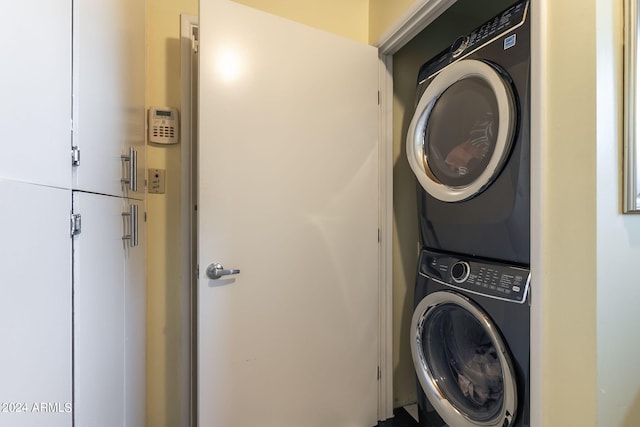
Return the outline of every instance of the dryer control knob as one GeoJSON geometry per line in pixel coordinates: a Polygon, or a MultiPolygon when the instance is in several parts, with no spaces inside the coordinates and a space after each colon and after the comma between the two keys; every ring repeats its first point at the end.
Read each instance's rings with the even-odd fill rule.
{"type": "Polygon", "coordinates": [[[451,48],[451,53],[453,58],[455,58],[459,56],[464,52],[467,47],[469,43],[469,38],[466,36],[462,36],[464,37],[459,37],[453,44],[451,48]]]}
{"type": "Polygon", "coordinates": [[[470,266],[468,262],[464,261],[458,261],[452,265],[451,270],[451,276],[453,281],[457,283],[462,283],[466,281],[469,276],[470,272],[470,266]]]}

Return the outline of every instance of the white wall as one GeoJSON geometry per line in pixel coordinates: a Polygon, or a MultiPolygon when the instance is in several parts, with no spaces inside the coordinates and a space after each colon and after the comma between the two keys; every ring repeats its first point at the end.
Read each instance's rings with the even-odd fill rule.
{"type": "Polygon", "coordinates": [[[409,0],[369,0],[369,12],[368,21],[369,27],[368,29],[369,43],[373,44],[410,8],[415,1],[409,0]]]}
{"type": "Polygon", "coordinates": [[[597,0],[597,106],[598,110],[597,135],[597,334],[598,427],[628,427],[640,425],[640,342],[638,335],[640,316],[640,215],[621,215],[622,158],[622,2],[609,0],[597,0]]]}
{"type": "MultiPolygon", "coordinates": [[[[186,392],[182,388],[181,368],[184,362],[182,358],[182,323],[189,320],[181,310],[181,251],[182,247],[180,205],[181,144],[170,146],[148,145],[147,155],[148,167],[166,170],[166,194],[149,194],[147,198],[148,224],[147,262],[147,424],[151,427],[180,426],[182,400],[186,392]]],[[[147,105],[180,107],[180,13],[198,15],[198,0],[148,0],[147,5],[147,105]]]]}

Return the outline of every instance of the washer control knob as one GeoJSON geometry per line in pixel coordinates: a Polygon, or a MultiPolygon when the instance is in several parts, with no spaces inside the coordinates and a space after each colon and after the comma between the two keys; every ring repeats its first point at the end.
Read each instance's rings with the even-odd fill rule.
{"type": "Polygon", "coordinates": [[[457,39],[453,44],[451,48],[451,53],[453,58],[455,58],[461,55],[467,47],[469,43],[469,38],[466,36],[462,36],[457,39]]]}
{"type": "Polygon", "coordinates": [[[462,283],[466,281],[469,276],[470,272],[470,266],[468,262],[464,261],[458,261],[452,265],[451,270],[451,276],[453,281],[457,283],[462,283]]]}

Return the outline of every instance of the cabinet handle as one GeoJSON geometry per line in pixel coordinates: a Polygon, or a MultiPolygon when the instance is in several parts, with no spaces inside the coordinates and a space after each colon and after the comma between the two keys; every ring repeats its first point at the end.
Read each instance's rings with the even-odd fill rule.
{"type": "Polygon", "coordinates": [[[121,183],[128,185],[129,189],[134,192],[137,192],[137,151],[133,147],[129,147],[129,155],[122,155],[121,158],[123,162],[128,163],[128,175],[121,179],[121,183]]]}
{"type": "Polygon", "coordinates": [[[136,247],[138,244],[138,207],[135,203],[129,206],[129,212],[123,212],[122,217],[128,219],[128,225],[128,229],[129,233],[124,235],[122,239],[125,240],[129,240],[130,247],[136,247]]]}

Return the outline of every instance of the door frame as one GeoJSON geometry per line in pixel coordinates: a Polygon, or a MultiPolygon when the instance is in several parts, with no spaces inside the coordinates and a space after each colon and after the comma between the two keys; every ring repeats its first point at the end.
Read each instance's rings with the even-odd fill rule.
{"type": "MultiPolygon", "coordinates": [[[[393,417],[393,293],[392,270],[393,214],[393,55],[397,52],[453,4],[458,0],[420,0],[412,5],[373,45],[379,49],[379,83],[380,109],[378,150],[379,154],[379,231],[380,235],[379,256],[379,365],[378,418],[382,421],[393,417]]],[[[190,319],[182,324],[182,380],[184,393],[182,397],[182,427],[194,426],[197,419],[196,378],[196,336],[197,317],[195,268],[197,256],[196,249],[195,195],[197,174],[195,158],[197,104],[193,97],[192,64],[198,59],[193,50],[193,28],[198,26],[198,17],[182,14],[181,19],[181,153],[182,160],[181,187],[182,272],[181,289],[183,319],[190,319]]]]}
{"type": "Polygon", "coordinates": [[[197,426],[197,381],[192,380],[197,374],[197,274],[196,270],[197,260],[197,219],[195,205],[197,198],[197,101],[197,81],[193,78],[196,74],[198,57],[193,50],[197,48],[199,17],[181,13],[180,18],[181,87],[180,130],[181,148],[181,234],[182,239],[181,262],[181,284],[180,288],[182,320],[181,327],[181,383],[183,392],[181,398],[181,427],[197,426]]]}
{"type": "Polygon", "coordinates": [[[393,250],[393,127],[393,56],[447,9],[458,0],[422,0],[413,4],[373,45],[379,49],[379,69],[380,118],[379,123],[379,189],[379,224],[380,228],[379,267],[379,313],[380,325],[379,332],[380,352],[379,357],[380,369],[378,409],[379,420],[393,418],[393,250]]]}

